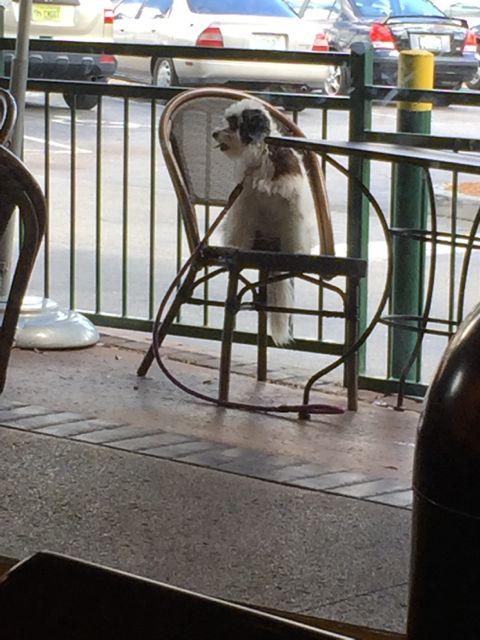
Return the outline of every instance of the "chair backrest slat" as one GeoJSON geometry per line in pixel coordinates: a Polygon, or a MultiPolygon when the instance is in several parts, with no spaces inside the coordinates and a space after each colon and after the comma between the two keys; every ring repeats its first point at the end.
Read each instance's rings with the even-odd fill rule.
{"type": "MultiPolygon", "coordinates": [[[[198,203],[222,206],[226,203],[229,195],[236,184],[233,163],[228,161],[215,147],[212,132],[224,125],[223,113],[232,102],[252,97],[249,93],[221,88],[207,88],[188,91],[175,97],[165,108],[160,121],[160,141],[167,168],[171,176],[177,196],[190,249],[194,250],[200,240],[200,234],[195,207],[198,203]]],[[[303,161],[310,183],[317,221],[321,254],[334,256],[334,244],[330,213],[324,177],[316,155],[311,152],[304,152],[303,161]]],[[[285,135],[303,137],[302,131],[283,113],[265,101],[258,99],[269,112],[280,134],[285,135]]]]}

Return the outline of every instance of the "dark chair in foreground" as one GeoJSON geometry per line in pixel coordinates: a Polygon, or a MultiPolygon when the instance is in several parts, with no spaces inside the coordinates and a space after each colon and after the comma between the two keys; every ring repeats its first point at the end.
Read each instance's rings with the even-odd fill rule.
{"type": "MultiPolygon", "coordinates": [[[[190,253],[191,263],[173,301],[154,334],[154,343],[146,355],[138,371],[140,377],[147,373],[155,354],[176,318],[183,303],[209,304],[194,294],[196,287],[209,285],[216,276],[227,273],[227,291],[225,303],[220,362],[218,402],[228,407],[231,352],[236,314],[239,310],[252,309],[258,312],[257,367],[257,380],[267,380],[267,310],[265,288],[273,272],[282,272],[282,277],[305,281],[317,285],[323,291],[330,290],[340,302],[330,311],[322,304],[320,309],[289,309],[289,313],[315,316],[319,318],[340,318],[344,324],[344,341],[326,346],[319,341],[318,351],[338,355],[337,360],[327,370],[344,363],[349,410],[357,410],[358,366],[355,346],[358,336],[358,321],[357,314],[359,283],[367,269],[363,260],[335,257],[333,232],[324,178],[316,155],[311,152],[302,153],[302,159],[310,184],[317,221],[320,255],[306,255],[264,251],[245,251],[219,246],[201,245],[202,235],[197,206],[224,207],[236,184],[233,175],[233,164],[214,148],[212,132],[223,124],[223,112],[232,103],[253,96],[239,91],[209,88],[188,91],[172,99],[164,109],[160,122],[160,141],[163,154],[176,194],[190,253]],[[343,278],[341,286],[331,283],[336,276],[343,278]],[[249,275],[252,269],[258,276],[253,281],[249,275]]],[[[269,112],[281,135],[304,137],[302,131],[283,113],[268,103],[260,101],[269,112]]],[[[303,406],[308,404],[311,387],[318,377],[317,373],[304,386],[303,406]]],[[[303,417],[308,417],[308,410],[304,410],[303,417]]]]}
{"type": "Polygon", "coordinates": [[[264,612],[248,606],[233,603],[80,560],[56,554],[41,552],[15,565],[0,583],[0,637],[4,640],[30,640],[34,638],[47,638],[51,640],[134,640],[138,639],[189,640],[330,640],[405,640],[403,636],[371,630],[344,623],[340,623],[279,611],[264,612]]]}
{"type": "MultiPolygon", "coordinates": [[[[46,204],[41,188],[26,166],[6,147],[15,122],[16,113],[15,102],[8,92],[0,89],[0,239],[3,237],[16,210],[18,209],[21,225],[21,236],[18,256],[14,269],[7,300],[3,307],[3,313],[0,329],[0,392],[3,391],[8,363],[23,299],[25,295],[36,257],[44,232],[46,220],[46,204]]],[[[2,276],[9,278],[8,272],[2,276]]]]}

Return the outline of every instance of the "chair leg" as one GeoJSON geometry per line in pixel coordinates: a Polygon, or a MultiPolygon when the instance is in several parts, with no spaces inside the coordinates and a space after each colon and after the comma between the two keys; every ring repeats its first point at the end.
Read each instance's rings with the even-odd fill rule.
{"type": "MultiPolygon", "coordinates": [[[[346,334],[345,341],[347,351],[355,344],[358,339],[358,325],[359,281],[352,279],[347,282],[346,311],[346,326],[345,330],[346,334]]],[[[347,408],[351,411],[358,411],[358,352],[356,349],[348,358],[345,364],[345,385],[347,388],[347,408]]]]}
{"type": "Polygon", "coordinates": [[[236,314],[238,310],[238,300],[237,296],[238,282],[238,272],[234,270],[229,271],[227,296],[225,306],[224,324],[222,335],[219,378],[219,392],[218,396],[220,401],[228,401],[229,394],[230,378],[231,354],[236,314]]]}
{"type": "MultiPolygon", "coordinates": [[[[157,337],[157,343],[160,347],[167,334],[170,327],[178,313],[182,304],[190,297],[193,289],[193,285],[196,274],[196,269],[192,268],[187,275],[184,281],[180,287],[159,329],[157,337]]],[[[152,344],[149,348],[137,370],[138,377],[144,377],[147,373],[154,360],[154,349],[152,344]]]]}
{"type": "Polygon", "coordinates": [[[257,380],[262,381],[266,381],[267,377],[267,348],[268,342],[267,319],[267,313],[264,309],[267,302],[267,287],[263,284],[268,278],[268,270],[260,270],[259,277],[260,285],[258,289],[258,298],[260,306],[258,313],[257,346],[257,380]]]}
{"type": "MultiPolygon", "coordinates": [[[[36,210],[31,200],[25,196],[24,203],[19,207],[23,228],[22,244],[11,284],[0,330],[0,393],[3,392],[10,355],[15,336],[22,303],[26,292],[40,243],[43,230],[42,222],[37,216],[36,210]]],[[[12,210],[5,212],[5,219],[11,218],[12,210]]],[[[4,231],[8,225],[4,224],[4,231]]]]}

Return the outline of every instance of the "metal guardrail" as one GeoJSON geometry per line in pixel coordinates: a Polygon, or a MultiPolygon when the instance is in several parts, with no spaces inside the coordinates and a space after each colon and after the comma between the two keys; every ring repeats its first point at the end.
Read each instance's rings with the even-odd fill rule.
{"type": "MultiPolygon", "coordinates": [[[[43,96],[41,135],[31,127],[32,116],[27,117],[27,141],[37,137],[33,151],[27,149],[25,158],[42,182],[49,203],[50,213],[42,260],[33,281],[33,292],[56,300],[87,315],[98,325],[150,331],[159,298],[183,260],[184,242],[173,198],[163,186],[163,179],[167,180],[158,149],[157,128],[161,103],[185,88],[163,88],[151,86],[44,80],[29,80],[28,90],[43,96]],[[87,93],[100,96],[95,113],[58,107],[57,96],[63,93],[87,93]],[[140,175],[138,157],[142,157],[143,169],[140,175]]],[[[275,51],[165,47],[53,41],[32,41],[31,50],[84,51],[121,55],[208,58],[251,61],[257,60],[319,64],[351,64],[354,87],[350,96],[332,97],[316,93],[253,92],[280,106],[287,106],[302,127],[303,109],[318,112],[318,127],[315,136],[329,138],[333,124],[340,128],[345,139],[389,142],[457,150],[480,151],[480,141],[442,136],[426,136],[375,130],[372,126],[372,103],[430,100],[434,105],[460,104],[480,106],[480,95],[470,92],[407,90],[374,86],[371,81],[371,62],[365,52],[342,53],[296,53],[275,51]]],[[[340,238],[353,256],[366,255],[370,236],[368,207],[358,190],[345,183],[345,210],[349,209],[345,233],[340,238]]],[[[208,292],[205,304],[190,315],[181,317],[174,330],[180,335],[216,339],[220,337],[220,328],[215,316],[215,300],[209,305],[208,292]]],[[[314,352],[329,352],[328,326],[302,328],[302,337],[296,341],[295,349],[314,352]]],[[[385,373],[378,373],[367,350],[363,357],[362,385],[387,391],[395,388],[396,382],[388,376],[388,363],[385,373]]],[[[350,160],[350,170],[369,183],[369,164],[359,157],[350,160]]],[[[459,177],[454,175],[450,233],[457,233],[458,209],[456,190],[459,177]]],[[[251,344],[255,342],[255,329],[240,325],[238,340],[251,344]]],[[[447,285],[451,320],[457,295],[453,282],[447,285]]],[[[420,394],[425,390],[425,380],[411,380],[410,390],[420,394]]],[[[370,290],[363,290],[363,315],[367,318],[370,290]]],[[[0,50],[14,48],[14,39],[0,39],[0,50]]],[[[453,246],[449,278],[455,280],[455,250],[453,246]]],[[[388,362],[388,335],[381,343],[386,345],[383,359],[388,362]]],[[[215,212],[207,209],[205,215],[205,224],[215,212]]],[[[0,79],[0,86],[8,86],[8,79],[0,79]]]]}

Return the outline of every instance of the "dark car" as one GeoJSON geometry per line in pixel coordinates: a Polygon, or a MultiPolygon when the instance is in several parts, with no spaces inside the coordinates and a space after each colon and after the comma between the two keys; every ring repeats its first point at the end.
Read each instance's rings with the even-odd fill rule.
{"type": "MultiPolygon", "coordinates": [[[[32,4],[32,12],[30,28],[31,39],[39,39],[47,41],[56,39],[78,41],[113,42],[113,3],[109,0],[35,0],[32,4]]],[[[28,76],[32,78],[105,82],[116,72],[116,60],[112,55],[89,53],[87,47],[84,53],[41,51],[30,51],[29,56],[28,76]]],[[[16,38],[20,12],[18,0],[0,0],[0,4],[4,6],[3,25],[4,36],[16,38]]],[[[98,97],[90,94],[78,94],[75,99],[77,109],[91,109],[97,104],[98,97]]],[[[4,74],[10,77],[14,51],[4,51],[4,74]]],[[[74,98],[72,94],[65,93],[64,98],[69,106],[73,106],[74,98]]]]}
{"type": "MultiPolygon", "coordinates": [[[[435,71],[434,84],[436,88],[457,89],[465,82],[469,82],[477,73],[476,38],[464,20],[448,17],[429,0],[305,0],[299,9],[297,0],[297,11],[304,19],[319,21],[326,30],[330,43],[330,50],[349,51],[352,43],[360,41],[370,43],[374,50],[374,83],[386,85],[396,85],[399,51],[407,49],[420,49],[431,51],[435,56],[435,71]]],[[[325,85],[326,92],[331,95],[347,93],[349,85],[348,70],[344,67],[333,67],[325,85]]]]}

